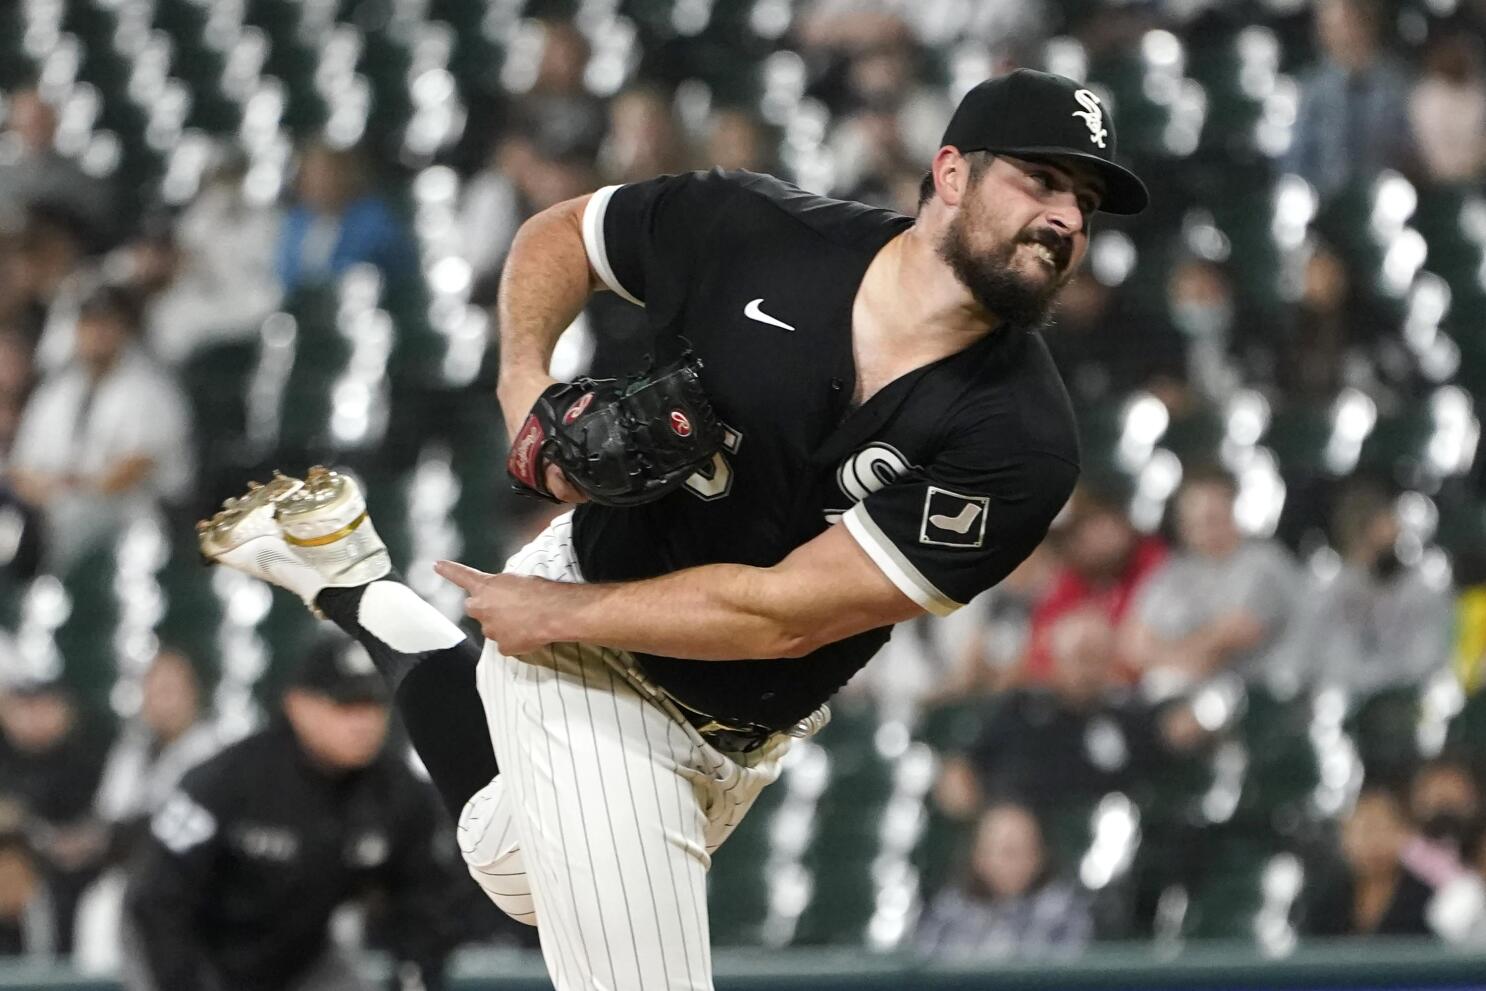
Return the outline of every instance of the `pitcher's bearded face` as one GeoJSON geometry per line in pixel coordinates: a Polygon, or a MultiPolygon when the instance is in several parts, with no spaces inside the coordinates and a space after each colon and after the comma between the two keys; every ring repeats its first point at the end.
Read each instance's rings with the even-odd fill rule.
{"type": "Polygon", "coordinates": [[[972,169],[967,191],[959,209],[946,227],[937,252],[980,306],[1012,325],[1037,329],[1048,321],[1057,292],[1068,281],[1087,249],[1087,215],[1097,207],[1097,191],[1087,179],[1059,165],[999,156],[979,170],[972,169]]]}

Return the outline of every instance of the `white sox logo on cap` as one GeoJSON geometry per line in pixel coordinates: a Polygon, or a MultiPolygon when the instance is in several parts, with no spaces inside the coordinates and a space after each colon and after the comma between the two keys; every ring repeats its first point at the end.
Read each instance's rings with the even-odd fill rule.
{"type": "Polygon", "coordinates": [[[1108,132],[1103,125],[1103,110],[1099,98],[1089,89],[1079,89],[1074,94],[1075,100],[1085,109],[1072,112],[1072,115],[1082,118],[1090,129],[1090,142],[1103,149],[1108,132]]]}

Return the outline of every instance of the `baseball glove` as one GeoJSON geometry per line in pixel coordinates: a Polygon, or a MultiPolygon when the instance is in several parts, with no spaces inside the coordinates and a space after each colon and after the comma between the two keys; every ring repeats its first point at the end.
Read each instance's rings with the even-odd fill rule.
{"type": "Polygon", "coordinates": [[[648,503],[678,488],[690,474],[708,463],[721,447],[724,433],[698,380],[699,361],[689,356],[625,381],[588,379],[554,384],[541,394],[513,441],[506,465],[516,491],[553,500],[545,483],[546,467],[556,463],[570,482],[596,504],[623,507],[648,503]]]}

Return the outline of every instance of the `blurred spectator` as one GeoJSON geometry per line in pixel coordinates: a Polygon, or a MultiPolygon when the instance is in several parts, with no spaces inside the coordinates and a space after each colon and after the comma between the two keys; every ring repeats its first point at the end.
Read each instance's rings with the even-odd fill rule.
{"type": "MultiPolygon", "coordinates": [[[[1031,617],[1036,604],[1047,596],[1063,562],[1053,534],[1004,580],[946,619],[952,625],[949,646],[955,651],[952,672],[930,699],[952,702],[960,699],[990,695],[1017,681],[1031,634],[1031,617]]],[[[863,670],[869,673],[877,662],[863,670]]]]}
{"type": "Polygon", "coordinates": [[[34,852],[24,833],[20,829],[8,828],[0,832],[0,958],[26,957],[45,959],[52,957],[55,929],[51,896],[41,876],[34,852]]]}
{"type": "Polygon", "coordinates": [[[284,220],[277,249],[277,275],[285,293],[332,281],[360,262],[374,264],[391,282],[417,275],[417,250],[410,232],[387,200],[373,190],[366,160],[357,148],[336,148],[323,142],[313,142],[304,150],[295,184],[295,201],[284,220]]]}
{"type": "Polygon", "coordinates": [[[1271,540],[1245,539],[1234,516],[1237,482],[1222,469],[1198,467],[1188,472],[1174,499],[1179,550],[1145,583],[1121,625],[1122,653],[1155,687],[1164,682],[1177,688],[1229,669],[1247,680],[1263,681],[1269,674],[1269,659],[1290,618],[1298,589],[1298,573],[1286,549],[1271,540]]]}
{"type": "Polygon", "coordinates": [[[115,233],[112,197],[108,184],[83,172],[76,163],[56,151],[57,113],[34,84],[14,89],[5,108],[5,129],[0,132],[0,227],[16,224],[26,209],[45,204],[69,214],[82,224],[88,246],[100,246],[115,233]]]}
{"type": "Polygon", "coordinates": [[[540,53],[534,78],[529,88],[519,96],[511,116],[512,129],[541,136],[541,142],[545,147],[582,151],[591,163],[608,128],[608,117],[603,103],[586,88],[585,73],[593,52],[587,37],[571,22],[563,20],[540,21],[540,53]]]}
{"type": "Polygon", "coordinates": [[[923,707],[955,699],[969,693],[969,687],[959,682],[956,668],[966,648],[966,640],[979,636],[984,618],[980,613],[985,603],[972,603],[946,617],[922,616],[896,627],[888,642],[870,664],[854,676],[839,696],[843,701],[860,695],[870,699],[880,720],[915,724],[923,707]]]}
{"type": "Polygon", "coordinates": [[[718,108],[708,118],[707,130],[700,168],[718,167],[727,170],[744,170],[779,175],[779,167],[770,137],[763,122],[746,107],[718,108]]]}
{"type": "MultiPolygon", "coordinates": [[[[34,576],[40,568],[43,555],[43,523],[36,511],[20,498],[6,482],[0,479],[0,590],[14,589],[34,576]]],[[[33,376],[31,347],[18,333],[0,330],[0,466],[7,466],[25,405],[31,391],[33,376]]]]}
{"type": "Polygon", "coordinates": [[[146,823],[178,785],[182,775],[218,751],[222,743],[215,727],[203,719],[198,675],[189,657],[167,648],[156,655],[142,678],[139,714],[125,725],[109,753],[97,798],[98,815],[114,828],[114,848],[124,857],[135,846],[146,823]]]}
{"type": "Polygon", "coordinates": [[[1478,822],[1474,831],[1462,849],[1460,862],[1451,866],[1429,903],[1425,914],[1433,931],[1448,942],[1478,950],[1486,947],[1486,823],[1478,822]]]}
{"type": "Polygon", "coordinates": [[[9,261],[8,279],[0,280],[0,292],[7,321],[36,349],[35,364],[43,373],[59,367],[72,358],[78,304],[96,287],[97,275],[87,258],[84,235],[74,217],[43,203],[28,208],[17,246],[9,261]]]}
{"type": "Polygon", "coordinates": [[[139,311],[130,293],[110,286],[89,297],[79,309],[76,361],[42,381],[27,406],[10,459],[9,478],[18,495],[45,512],[49,532],[48,555],[59,570],[100,539],[164,501],[180,500],[187,494],[193,478],[189,444],[189,410],[174,380],[149,358],[137,342],[139,311]]]}
{"type": "Polygon", "coordinates": [[[684,171],[690,158],[680,127],[666,93],[651,86],[637,86],[619,93],[609,104],[610,125],[607,138],[600,153],[600,164],[606,183],[628,183],[684,171]]]}
{"type": "Polygon", "coordinates": [[[1318,684],[1342,687],[1361,698],[1387,688],[1419,685],[1450,663],[1452,600],[1448,589],[1426,577],[1419,569],[1403,565],[1396,550],[1401,531],[1394,500],[1387,490],[1364,479],[1352,482],[1338,500],[1331,527],[1341,560],[1340,570],[1322,577],[1311,577],[1297,614],[1293,638],[1284,649],[1293,653],[1295,666],[1318,684]]]}
{"type": "Polygon", "coordinates": [[[526,219],[557,203],[592,191],[600,184],[590,151],[555,143],[540,132],[517,129],[496,143],[486,164],[465,184],[457,220],[463,257],[471,264],[474,287],[471,299],[478,304],[492,305],[496,298],[500,271],[517,229],[526,219]]]}
{"type": "Polygon", "coordinates": [[[1308,896],[1309,905],[1303,929],[1310,936],[1376,935],[1427,935],[1430,931],[1424,915],[1431,888],[1404,868],[1399,860],[1412,828],[1399,796],[1382,786],[1365,786],[1341,828],[1342,869],[1322,880],[1308,896]]]}
{"type": "MultiPolygon", "coordinates": [[[[1160,715],[1120,689],[1114,665],[1112,630],[1107,618],[1096,608],[1065,614],[1047,634],[1051,665],[1046,685],[1014,689],[989,703],[979,735],[964,754],[948,756],[935,794],[940,806],[952,818],[963,819],[974,815],[985,802],[1009,799],[1025,802],[1042,813],[1085,809],[1108,792],[1126,790],[1139,777],[1153,773],[1168,742],[1164,736],[1182,705],[1160,715]]],[[[1169,745],[1183,747],[1197,741],[1172,738],[1169,745]]]]}
{"type": "Polygon", "coordinates": [[[877,104],[864,107],[848,118],[837,129],[834,140],[839,170],[836,179],[841,193],[845,198],[880,206],[913,216],[917,207],[917,182],[922,175],[921,158],[917,158],[905,147],[898,120],[896,98],[887,97],[877,104]],[[906,203],[900,186],[908,184],[906,203]]]}
{"type": "Polygon", "coordinates": [[[1351,275],[1341,257],[1324,242],[1313,242],[1304,262],[1300,300],[1291,312],[1290,328],[1282,359],[1278,364],[1279,382],[1289,395],[1299,401],[1329,401],[1345,384],[1366,387],[1369,383],[1355,381],[1354,369],[1366,361],[1349,360],[1356,340],[1366,341],[1373,335],[1351,275]]]}
{"type": "MultiPolygon", "coordinates": [[[[1113,482],[1084,482],[1070,500],[1069,521],[1062,528],[1060,540],[1063,564],[1045,597],[1040,600],[1032,613],[1029,644],[1024,666],[1026,677],[1035,682],[1045,681],[1051,674],[1052,661],[1048,642],[1052,629],[1062,617],[1091,608],[1100,613],[1116,629],[1145,581],[1167,558],[1167,549],[1160,537],[1141,534],[1131,522],[1125,509],[1125,495],[1113,482]]],[[[1134,672],[1121,668],[1121,674],[1133,677],[1134,672]]]]}
{"type": "Polygon", "coordinates": [[[1076,405],[1102,403],[1150,385],[1152,379],[1159,376],[1185,380],[1185,342],[1166,321],[1136,318],[1130,310],[1130,297],[1100,282],[1086,266],[1076,271],[1059,295],[1053,326],[1045,337],[1076,405]],[[1141,347],[1132,349],[1130,342],[1138,337],[1141,347]]]}
{"type": "Polygon", "coordinates": [[[34,382],[31,345],[16,332],[0,330],[0,463],[8,457],[18,429],[20,418],[34,382]]]}
{"type": "Polygon", "coordinates": [[[1167,286],[1168,317],[1185,354],[1185,378],[1208,402],[1223,402],[1238,386],[1241,379],[1229,355],[1235,344],[1237,308],[1232,282],[1227,270],[1217,263],[1203,258],[1187,256],[1172,269],[1167,286]]]}
{"type": "Polygon", "coordinates": [[[189,772],[155,816],[127,901],[130,926],[126,944],[137,940],[143,953],[127,953],[126,986],[162,991],[220,987],[254,991],[310,991],[367,988],[350,959],[330,943],[327,927],[332,912],[342,901],[378,889],[387,891],[395,916],[395,971],[405,987],[441,988],[446,941],[440,906],[451,877],[449,866],[435,859],[436,798],[399,757],[385,749],[389,705],[385,684],[362,648],[340,637],[319,642],[303,659],[282,699],[282,715],[270,725],[189,772]]]}
{"type": "Polygon", "coordinates": [[[1090,896],[1075,883],[1058,877],[1049,859],[1041,828],[1035,814],[1025,806],[1008,803],[992,806],[981,816],[974,843],[969,876],[961,886],[943,891],[928,908],[913,941],[920,952],[937,960],[996,959],[1018,958],[1031,960],[1076,956],[1092,938],[1093,920],[1090,896]]]}
{"type": "Polygon", "coordinates": [[[1449,757],[1438,757],[1425,762],[1416,770],[1409,786],[1409,814],[1421,834],[1430,841],[1446,846],[1453,853],[1460,854],[1479,827],[1484,811],[1481,784],[1468,761],[1449,757]]]}
{"type": "Polygon", "coordinates": [[[155,284],[145,312],[146,337],[158,358],[173,365],[185,361],[197,348],[231,340],[255,339],[262,320],[278,306],[283,293],[275,270],[275,254],[281,218],[275,207],[253,203],[244,193],[245,162],[235,157],[220,163],[206,178],[200,192],[161,239],[135,241],[128,254],[133,281],[155,284]]]}
{"type": "Polygon", "coordinates": [[[52,942],[59,955],[71,955],[74,944],[74,926],[79,899],[101,869],[107,850],[107,830],[94,814],[93,805],[108,744],[92,723],[81,719],[71,693],[59,682],[30,680],[11,686],[0,701],[0,796],[18,803],[23,811],[26,830],[53,903],[55,928],[52,942]]]}
{"type": "Polygon", "coordinates": [[[1480,181],[1486,174],[1486,75],[1483,71],[1482,41],[1480,37],[1458,29],[1444,35],[1432,43],[1425,53],[1421,78],[1415,83],[1410,99],[1410,118],[1417,143],[1422,167],[1428,178],[1439,183],[1470,183],[1480,181]]]}
{"type": "Polygon", "coordinates": [[[1412,166],[1413,146],[1408,114],[1409,80],[1403,68],[1383,51],[1380,35],[1383,25],[1382,5],[1376,0],[1318,0],[1314,7],[1316,37],[1323,58],[1301,78],[1301,96],[1291,149],[1285,162],[1287,170],[1303,176],[1325,200],[1353,184],[1364,182],[1386,169],[1404,170],[1412,166]]]}
{"type": "Polygon", "coordinates": [[[812,70],[812,94],[820,97],[843,123],[832,141],[844,159],[838,162],[846,187],[853,184],[858,157],[873,151],[862,139],[872,135],[854,134],[852,114],[864,109],[891,115],[895,144],[901,144],[913,162],[926,162],[935,150],[953,107],[943,90],[921,79],[920,48],[903,10],[889,9],[879,2],[820,3],[802,17],[797,27],[801,50],[812,70]]]}

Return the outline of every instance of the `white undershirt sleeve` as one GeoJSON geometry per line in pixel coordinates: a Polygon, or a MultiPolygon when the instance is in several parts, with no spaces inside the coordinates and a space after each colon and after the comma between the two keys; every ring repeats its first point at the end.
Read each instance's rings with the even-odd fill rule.
{"type": "Polygon", "coordinates": [[[620,186],[612,185],[601,188],[592,195],[585,207],[581,226],[585,249],[590,263],[605,285],[622,298],[636,305],[644,306],[643,302],[624,288],[617,278],[609,261],[605,242],[604,221],[609,201],[620,186]]]}

